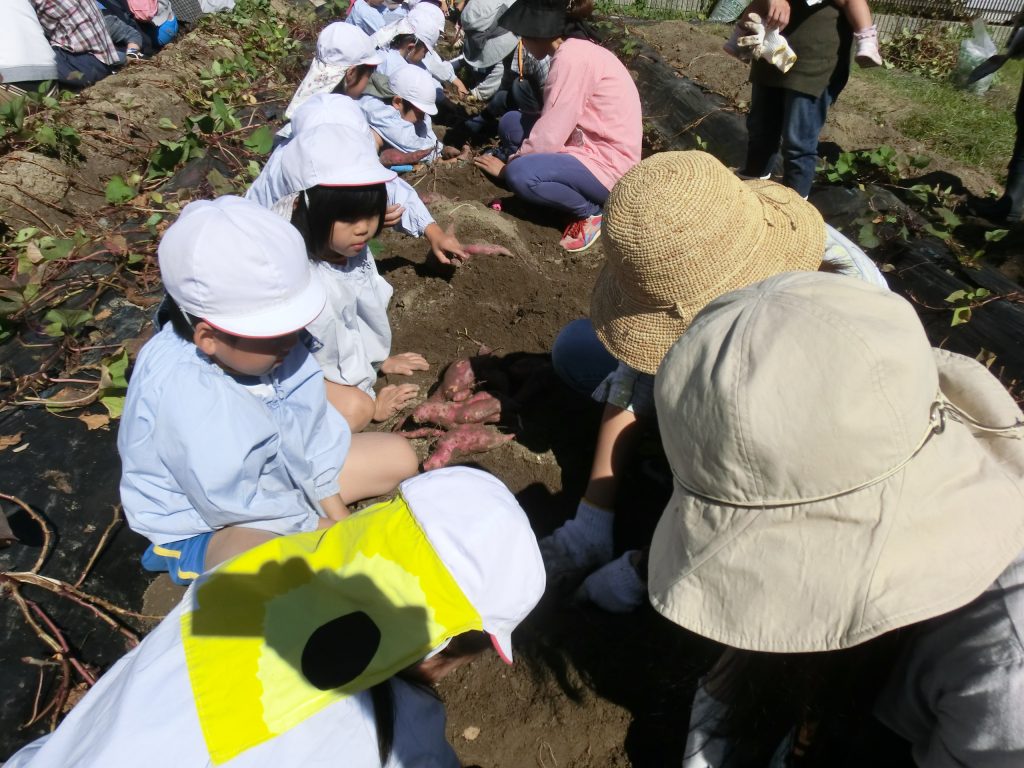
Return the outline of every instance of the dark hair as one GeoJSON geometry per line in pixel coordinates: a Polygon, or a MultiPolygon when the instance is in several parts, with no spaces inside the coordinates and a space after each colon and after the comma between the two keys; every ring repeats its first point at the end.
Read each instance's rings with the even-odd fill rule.
{"type": "Polygon", "coordinates": [[[331,92],[335,94],[346,95],[347,83],[350,72],[356,81],[360,80],[364,75],[372,73],[375,69],[375,65],[359,64],[348,69],[345,74],[331,92]]]}
{"type": "Polygon", "coordinates": [[[584,21],[592,15],[594,8],[594,4],[593,0],[571,0],[568,4],[566,15],[567,20],[571,21],[580,22],[584,21]]]}
{"type": "Polygon", "coordinates": [[[378,227],[373,236],[378,236],[383,227],[384,214],[387,206],[387,195],[385,183],[367,185],[339,187],[316,186],[298,195],[298,202],[292,215],[291,222],[299,231],[305,240],[308,255],[314,260],[324,260],[330,251],[331,232],[335,221],[353,222],[363,218],[378,217],[378,227]]]}
{"type": "Polygon", "coordinates": [[[169,322],[177,336],[191,344],[194,340],[194,327],[201,319],[184,312],[169,294],[166,294],[158,308],[156,318],[156,324],[161,328],[169,322]]]}
{"type": "MultiPolygon", "coordinates": [[[[388,762],[394,745],[395,721],[394,695],[390,680],[386,680],[368,689],[371,695],[377,736],[379,758],[382,766],[388,762]]],[[[490,634],[482,631],[471,630],[455,637],[436,655],[451,659],[474,656],[492,646],[490,634]]],[[[437,696],[436,692],[432,687],[425,685],[407,669],[398,673],[398,677],[421,688],[432,695],[437,696]]]]}
{"type": "Polygon", "coordinates": [[[873,706],[900,653],[915,633],[912,628],[890,632],[848,649],[814,653],[770,653],[727,649],[706,683],[715,698],[724,704],[724,713],[713,736],[729,741],[728,763],[739,765],[767,765],[780,745],[790,734],[794,734],[792,751],[786,764],[807,767],[857,765],[850,749],[865,741],[864,735],[874,729],[873,706]]]}
{"type": "Polygon", "coordinates": [[[406,46],[411,43],[414,43],[417,49],[421,48],[425,51],[427,50],[427,46],[413,34],[399,34],[392,39],[389,47],[394,50],[398,50],[406,46]]]}

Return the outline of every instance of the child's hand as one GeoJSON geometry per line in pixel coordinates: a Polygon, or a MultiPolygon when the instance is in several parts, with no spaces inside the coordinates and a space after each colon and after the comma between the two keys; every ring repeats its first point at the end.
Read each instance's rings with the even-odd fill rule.
{"type": "Polygon", "coordinates": [[[400,205],[396,204],[388,206],[385,210],[383,223],[384,227],[391,227],[395,226],[401,222],[402,216],[406,209],[400,205]]]}
{"type": "Polygon", "coordinates": [[[492,155],[480,155],[473,159],[474,165],[490,175],[500,178],[504,173],[506,164],[496,157],[492,155]]]}
{"type": "Polygon", "coordinates": [[[429,369],[429,364],[421,354],[408,352],[391,356],[382,363],[380,370],[386,374],[410,375],[416,371],[424,371],[429,369]]]}
{"type": "Polygon", "coordinates": [[[411,384],[403,384],[401,385],[389,385],[382,388],[377,394],[373,421],[380,422],[387,420],[410,404],[418,396],[419,386],[411,384]]]}
{"type": "Polygon", "coordinates": [[[788,0],[769,0],[768,10],[765,19],[765,24],[766,28],[772,28],[782,30],[788,25],[790,16],[790,6],[788,0]]]}
{"type": "Polygon", "coordinates": [[[441,264],[451,264],[453,260],[460,263],[469,260],[469,254],[465,252],[461,243],[453,233],[444,230],[434,222],[424,230],[424,235],[430,244],[433,253],[441,264]]]}

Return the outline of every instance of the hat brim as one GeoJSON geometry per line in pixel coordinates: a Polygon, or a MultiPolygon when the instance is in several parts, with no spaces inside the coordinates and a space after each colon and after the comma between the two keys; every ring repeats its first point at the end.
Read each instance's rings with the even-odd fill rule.
{"type": "MultiPolygon", "coordinates": [[[[612,355],[636,370],[653,375],[671,346],[687,329],[699,311],[718,296],[709,295],[702,304],[684,302],[676,307],[652,308],[633,299],[626,289],[626,283],[609,258],[605,263],[596,281],[591,300],[590,315],[597,336],[612,355]]],[[[743,183],[745,194],[754,196],[757,201],[756,207],[767,226],[739,272],[723,277],[722,293],[738,289],[783,272],[817,270],[822,263],[825,245],[825,227],[818,211],[792,191],[771,182],[756,180],[743,183]]],[[[614,246],[606,239],[606,249],[614,246]]]]}
{"type": "MultiPolygon", "coordinates": [[[[735,648],[765,652],[815,652],[850,648],[892,630],[953,611],[981,595],[1024,548],[1024,480],[1012,474],[1024,461],[1022,441],[976,434],[959,422],[949,421],[901,471],[881,482],[837,498],[794,506],[763,508],[738,507],[706,499],[687,490],[678,482],[652,539],[649,570],[649,596],[654,607],[668,619],[696,633],[735,648]]],[[[936,350],[943,392],[962,409],[972,398],[992,400],[984,390],[1001,386],[977,362],[936,350]]]]}
{"type": "Polygon", "coordinates": [[[515,2],[500,18],[497,25],[520,37],[550,39],[561,37],[565,31],[566,21],[566,12],[561,9],[537,9],[528,2],[515,2]]]}
{"type": "Polygon", "coordinates": [[[375,51],[371,54],[367,54],[352,64],[343,66],[324,62],[319,57],[314,57],[306,74],[296,90],[285,112],[285,117],[290,119],[296,110],[307,100],[314,95],[333,91],[342,80],[349,69],[358,65],[377,66],[383,62],[383,57],[375,51]]]}
{"type": "Polygon", "coordinates": [[[513,660],[511,642],[511,635],[503,634],[489,633],[493,647],[503,662],[508,665],[513,665],[513,660]]]}
{"type": "Polygon", "coordinates": [[[262,311],[242,316],[218,315],[204,315],[202,319],[215,328],[231,335],[243,338],[271,338],[285,335],[303,329],[313,321],[324,309],[327,299],[326,291],[319,277],[310,267],[309,280],[306,286],[300,293],[286,301],[274,305],[262,311]]]}
{"type": "Polygon", "coordinates": [[[437,104],[426,104],[417,100],[409,99],[404,99],[427,115],[432,116],[436,115],[438,111],[436,105],[437,104]]]}

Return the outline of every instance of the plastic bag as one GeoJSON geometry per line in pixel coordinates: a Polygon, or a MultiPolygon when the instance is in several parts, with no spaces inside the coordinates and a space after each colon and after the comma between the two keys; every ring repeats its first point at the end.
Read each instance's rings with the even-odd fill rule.
{"type": "MultiPolygon", "coordinates": [[[[965,40],[961,43],[956,72],[958,83],[965,83],[967,78],[974,69],[997,53],[997,48],[989,34],[983,21],[979,18],[974,21],[973,28],[973,37],[965,40]]],[[[995,77],[994,73],[972,84],[964,86],[967,90],[976,94],[981,94],[987,91],[993,83],[995,77]]]]}
{"type": "Polygon", "coordinates": [[[747,0],[718,0],[711,13],[708,21],[720,23],[728,23],[736,21],[748,4],[747,0]]]}

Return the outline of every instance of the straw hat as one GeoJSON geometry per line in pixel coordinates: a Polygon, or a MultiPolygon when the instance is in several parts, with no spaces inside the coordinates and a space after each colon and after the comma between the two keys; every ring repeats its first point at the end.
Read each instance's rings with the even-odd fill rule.
{"type": "Polygon", "coordinates": [[[605,207],[603,225],[606,261],[594,287],[590,315],[599,338],[615,357],[642,372],[653,374],[667,351],[706,303],[723,294],[780,272],[818,269],[824,253],[825,225],[818,211],[792,190],[769,181],[741,181],[714,157],[701,151],[658,153],[635,166],[616,183],[605,207]]]}
{"type": "Polygon", "coordinates": [[[657,375],[655,392],[660,429],[674,477],[674,493],[654,533],[649,566],[649,595],[655,608],[674,623],[732,647],[765,652],[813,652],[845,648],[961,607],[983,593],[1024,548],[1024,419],[1015,402],[986,368],[972,359],[931,348],[912,306],[896,295],[853,278],[821,273],[788,273],[723,296],[709,305],[668,353],[657,375]]]}

